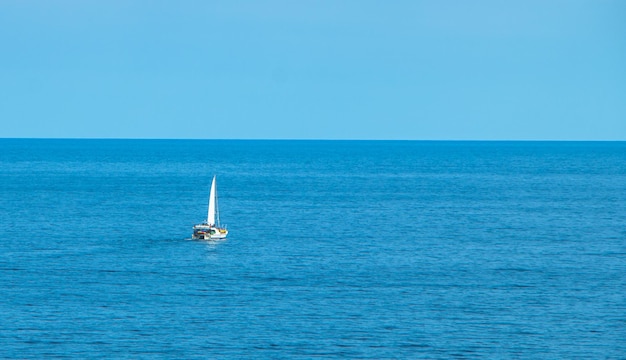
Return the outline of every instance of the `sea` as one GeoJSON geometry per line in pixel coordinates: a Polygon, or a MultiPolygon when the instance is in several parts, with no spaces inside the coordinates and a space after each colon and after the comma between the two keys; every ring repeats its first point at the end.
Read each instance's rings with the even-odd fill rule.
{"type": "Polygon", "coordinates": [[[626,359],[626,142],[471,141],[170,140],[58,139],[0,139],[0,358],[7,359],[300,359],[323,358],[384,359],[626,359]],[[192,226],[206,219],[210,181],[216,175],[220,221],[230,232],[224,241],[191,241],[192,226]]]}

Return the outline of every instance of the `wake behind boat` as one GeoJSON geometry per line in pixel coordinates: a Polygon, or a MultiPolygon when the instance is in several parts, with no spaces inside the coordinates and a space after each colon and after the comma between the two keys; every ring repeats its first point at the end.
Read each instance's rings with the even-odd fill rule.
{"type": "Polygon", "coordinates": [[[207,220],[205,222],[193,226],[193,230],[192,239],[208,240],[215,239],[225,239],[228,233],[226,228],[221,226],[219,218],[219,210],[217,202],[216,182],[216,178],[214,175],[210,191],[209,200],[207,220]]]}

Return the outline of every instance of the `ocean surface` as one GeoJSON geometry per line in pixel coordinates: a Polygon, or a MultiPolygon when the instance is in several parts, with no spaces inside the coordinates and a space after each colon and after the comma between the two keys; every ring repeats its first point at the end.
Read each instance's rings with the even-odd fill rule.
{"type": "Polygon", "coordinates": [[[0,359],[72,358],[81,359],[330,358],[380,358],[626,359],[626,142],[261,141],[0,139],[0,359]],[[205,220],[210,179],[217,174],[220,217],[231,233],[225,242],[190,241],[192,225],[205,220]]]}

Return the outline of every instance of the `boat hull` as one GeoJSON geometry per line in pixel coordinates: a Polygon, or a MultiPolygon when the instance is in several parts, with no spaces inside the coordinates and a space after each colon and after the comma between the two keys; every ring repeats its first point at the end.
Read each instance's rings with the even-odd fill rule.
{"type": "Polygon", "coordinates": [[[200,224],[193,227],[192,239],[201,240],[212,240],[225,239],[228,234],[228,230],[214,226],[207,225],[203,224],[200,224]]]}

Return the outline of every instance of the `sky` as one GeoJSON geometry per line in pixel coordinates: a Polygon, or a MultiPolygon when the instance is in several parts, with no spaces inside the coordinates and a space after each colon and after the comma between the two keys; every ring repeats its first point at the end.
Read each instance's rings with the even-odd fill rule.
{"type": "Polygon", "coordinates": [[[383,1],[356,0],[178,1],[138,0],[0,0],[0,138],[155,138],[194,139],[362,139],[445,140],[626,140],[626,0],[474,0],[405,0],[383,1]]]}

